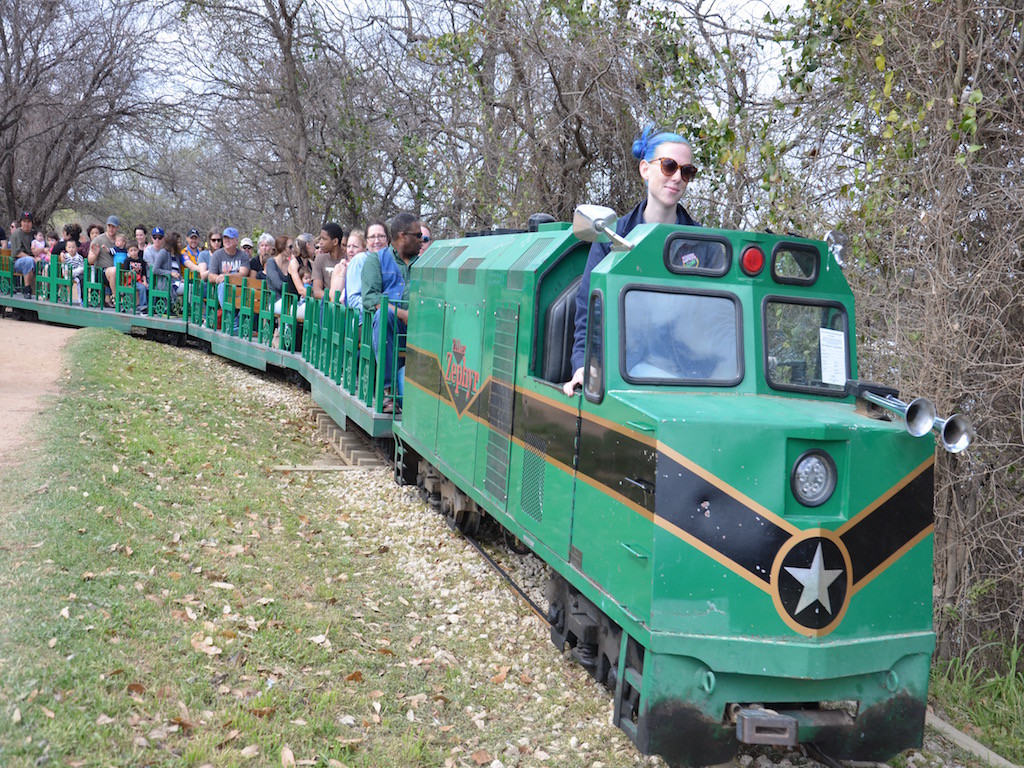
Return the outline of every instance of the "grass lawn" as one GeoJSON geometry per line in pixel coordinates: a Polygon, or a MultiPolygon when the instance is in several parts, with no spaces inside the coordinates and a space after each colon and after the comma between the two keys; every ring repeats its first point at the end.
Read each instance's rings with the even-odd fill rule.
{"type": "Polygon", "coordinates": [[[0,478],[0,766],[234,766],[307,764],[337,766],[650,765],[608,721],[610,703],[578,668],[564,661],[546,641],[546,631],[409,491],[392,485],[387,471],[282,473],[270,467],[309,464],[325,457],[294,388],[193,350],[169,347],[107,331],[81,330],[65,350],[70,374],[48,411],[35,422],[37,441],[21,466],[0,478]]]}

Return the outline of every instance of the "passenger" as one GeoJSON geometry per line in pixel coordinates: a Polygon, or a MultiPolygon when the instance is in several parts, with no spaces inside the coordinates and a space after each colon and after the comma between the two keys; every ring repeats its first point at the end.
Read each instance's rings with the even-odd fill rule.
{"type": "MultiPolygon", "coordinates": [[[[644,223],[657,223],[699,226],[680,203],[689,183],[697,175],[697,169],[693,164],[693,151],[689,142],[677,134],[669,132],[657,132],[649,125],[633,144],[632,153],[639,161],[639,172],[647,186],[647,196],[628,214],[617,221],[615,231],[624,237],[635,227],[644,223]]],[[[610,252],[610,243],[595,243],[591,246],[576,301],[574,341],[571,362],[573,374],[570,380],[563,385],[563,392],[568,396],[574,396],[577,387],[582,387],[584,375],[584,361],[591,272],[610,252]]]]}
{"type": "Polygon", "coordinates": [[[152,244],[147,247],[146,251],[149,258],[144,258],[150,268],[151,279],[154,288],[165,289],[166,281],[171,280],[170,290],[173,296],[183,296],[183,287],[177,267],[169,249],[164,246],[166,240],[164,230],[156,226],[152,231],[152,244]]]}
{"type": "Polygon", "coordinates": [[[80,237],[79,244],[79,252],[83,257],[83,259],[87,258],[91,241],[101,234],[102,228],[97,224],[90,224],[80,237]]]}
{"type": "Polygon", "coordinates": [[[139,250],[137,242],[133,242],[128,247],[128,256],[125,262],[126,268],[134,272],[136,281],[137,301],[137,308],[142,308],[147,307],[148,301],[148,284],[147,265],[142,255],[139,250]]]}
{"type": "Polygon", "coordinates": [[[36,259],[32,254],[32,242],[33,218],[31,213],[26,211],[21,216],[18,227],[12,230],[9,241],[10,250],[14,261],[13,266],[14,273],[22,275],[25,295],[30,297],[34,284],[36,259]]]}
{"type": "Polygon", "coordinates": [[[421,223],[421,234],[422,238],[420,250],[420,255],[423,255],[431,243],[431,232],[426,224],[421,223]]]}
{"type": "MultiPolygon", "coordinates": [[[[77,243],[75,239],[68,239],[64,241],[64,252],[60,254],[60,260],[64,267],[65,276],[72,278],[72,301],[82,307],[84,264],[84,260],[77,250],[77,243]]],[[[78,227],[78,225],[67,225],[78,227]]]]}
{"type": "Polygon", "coordinates": [[[46,236],[46,252],[59,261],[62,252],[59,250],[55,250],[60,239],[55,231],[50,231],[46,236]]]}
{"type": "Polygon", "coordinates": [[[276,304],[275,313],[280,314],[280,303],[285,283],[289,280],[289,265],[292,260],[292,254],[293,242],[291,238],[281,234],[275,239],[274,248],[274,253],[267,262],[265,269],[267,286],[271,293],[276,304]]]}
{"type": "Polygon", "coordinates": [[[73,243],[76,253],[79,246],[79,239],[81,235],[81,225],[76,223],[65,224],[62,230],[62,239],[56,244],[54,252],[62,255],[62,261],[66,262],[67,244],[69,242],[73,243]]]}
{"type": "Polygon", "coordinates": [[[351,259],[360,253],[366,251],[366,240],[365,233],[361,230],[357,229],[353,229],[349,234],[348,240],[346,244],[346,250],[347,260],[351,263],[351,259]]]}
{"type": "Polygon", "coordinates": [[[112,252],[115,268],[123,263],[128,256],[127,245],[127,239],[125,234],[120,232],[115,237],[114,246],[112,252]]]}
{"type": "Polygon", "coordinates": [[[346,239],[342,259],[331,273],[330,282],[326,293],[329,299],[336,300],[344,304],[344,295],[347,272],[351,264],[351,260],[362,250],[362,233],[358,230],[352,230],[346,239]]]}
{"type": "Polygon", "coordinates": [[[299,270],[306,269],[311,270],[316,256],[315,249],[317,245],[315,236],[309,233],[304,233],[295,238],[294,244],[293,255],[298,261],[298,266],[299,270]]]}
{"type": "Polygon", "coordinates": [[[197,228],[190,228],[187,233],[186,238],[186,246],[180,253],[183,270],[182,275],[190,275],[193,273],[201,273],[199,265],[199,253],[200,255],[199,240],[200,234],[197,228]]]}
{"type": "Polygon", "coordinates": [[[370,255],[364,264],[361,278],[364,311],[373,311],[373,343],[375,356],[379,345],[380,307],[383,295],[389,300],[384,361],[385,398],[382,411],[388,414],[399,410],[391,396],[395,386],[394,363],[395,335],[405,334],[409,315],[408,303],[411,266],[418,260],[422,237],[419,219],[415,214],[404,212],[398,214],[392,219],[391,226],[394,242],[389,246],[370,255]]]}
{"type": "Polygon", "coordinates": [[[134,232],[135,240],[138,246],[139,253],[145,254],[147,246],[147,227],[141,224],[136,226],[134,232]]]}
{"type": "Polygon", "coordinates": [[[380,220],[373,220],[368,226],[366,230],[366,250],[369,252],[377,252],[390,244],[390,238],[388,229],[385,223],[380,220]]]}
{"type": "Polygon", "coordinates": [[[167,251],[172,265],[172,270],[177,273],[176,279],[180,280],[183,273],[183,262],[181,254],[181,235],[176,232],[172,232],[166,236],[164,243],[164,247],[167,251]]]}
{"type": "Polygon", "coordinates": [[[239,232],[235,227],[227,227],[223,232],[223,246],[211,254],[207,278],[210,283],[217,286],[217,296],[219,304],[223,307],[224,303],[225,287],[228,276],[233,275],[247,276],[249,272],[249,259],[238,247],[239,232]]]}
{"type": "Polygon", "coordinates": [[[264,232],[259,237],[257,241],[257,252],[250,261],[250,276],[256,277],[262,280],[266,280],[266,267],[268,263],[274,256],[274,245],[275,239],[270,233],[264,232]]]}
{"type": "Polygon", "coordinates": [[[42,230],[37,230],[31,244],[31,249],[33,257],[37,260],[44,263],[48,263],[49,259],[49,251],[47,248],[46,241],[42,230]]]}
{"type": "Polygon", "coordinates": [[[172,286],[176,296],[183,296],[185,289],[185,281],[188,275],[184,272],[181,242],[181,235],[176,232],[172,232],[167,238],[165,246],[170,256],[173,267],[173,271],[176,272],[175,278],[176,284],[172,286]]]}
{"type": "Polygon", "coordinates": [[[345,255],[345,244],[346,234],[342,227],[334,221],[324,224],[319,236],[319,252],[313,264],[311,272],[312,280],[312,291],[314,298],[320,299],[324,297],[326,288],[330,284],[332,272],[341,264],[345,255]]]}
{"type": "MultiPolygon", "coordinates": [[[[98,271],[104,275],[111,297],[114,293],[116,274],[116,267],[114,261],[113,250],[115,246],[115,240],[120,224],[119,218],[115,215],[110,215],[107,220],[105,233],[92,235],[94,227],[90,226],[90,247],[89,264],[97,267],[98,271]],[[99,253],[94,256],[91,247],[91,243],[99,243],[99,253]]],[[[112,301],[108,304],[112,307],[112,301]]]]}
{"type": "Polygon", "coordinates": [[[294,244],[292,238],[282,235],[277,237],[274,244],[275,254],[267,263],[266,273],[268,286],[273,293],[275,301],[274,310],[276,316],[280,316],[283,304],[283,294],[287,292],[298,296],[297,319],[304,322],[305,299],[306,292],[299,269],[299,261],[294,255],[294,244]]]}
{"type": "Polygon", "coordinates": [[[244,257],[246,257],[250,272],[249,273],[250,275],[254,275],[252,261],[256,254],[254,250],[254,244],[251,238],[246,237],[241,240],[239,245],[244,257]]]}
{"type": "Polygon", "coordinates": [[[200,276],[203,281],[208,282],[209,264],[212,253],[220,248],[223,242],[220,231],[214,230],[210,230],[208,233],[207,247],[200,251],[198,261],[200,276]]]}
{"type": "Polygon", "coordinates": [[[332,278],[332,294],[336,290],[341,292],[341,301],[350,308],[357,310],[360,324],[362,323],[362,310],[361,275],[368,253],[365,248],[366,242],[362,230],[353,230],[350,234],[346,249],[347,257],[344,270],[336,270],[332,278]]]}

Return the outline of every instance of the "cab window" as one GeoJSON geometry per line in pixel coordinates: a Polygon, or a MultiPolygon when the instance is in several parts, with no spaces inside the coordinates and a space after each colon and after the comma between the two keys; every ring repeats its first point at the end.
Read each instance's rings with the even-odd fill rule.
{"type": "Polygon", "coordinates": [[[667,238],[665,246],[665,264],[670,271],[679,274],[696,274],[710,276],[722,276],[727,272],[731,263],[731,245],[727,239],[713,236],[696,236],[684,233],[674,233],[667,238]]]}
{"type": "Polygon", "coordinates": [[[732,295],[675,291],[651,288],[628,288],[623,295],[621,350],[620,358],[623,362],[622,378],[632,383],[651,384],[733,385],[742,379],[742,358],[739,303],[732,295]]]}
{"type": "Polygon", "coordinates": [[[847,314],[842,306],[831,302],[798,302],[790,299],[770,298],[764,301],[765,370],[769,385],[777,389],[843,396],[850,370],[847,314]]]}
{"type": "Polygon", "coordinates": [[[820,263],[820,254],[816,247],[793,244],[781,243],[776,246],[772,256],[772,275],[776,282],[789,284],[810,285],[816,282],[820,263]]]}
{"type": "Polygon", "coordinates": [[[587,350],[585,362],[584,392],[588,400],[597,403],[602,401],[604,393],[604,366],[603,343],[604,332],[603,311],[603,300],[600,292],[594,291],[591,295],[588,312],[587,343],[587,350]]]}

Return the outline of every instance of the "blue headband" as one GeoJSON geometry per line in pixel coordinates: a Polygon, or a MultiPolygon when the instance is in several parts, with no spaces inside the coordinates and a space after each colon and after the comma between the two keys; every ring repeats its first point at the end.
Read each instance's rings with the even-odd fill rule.
{"type": "Polygon", "coordinates": [[[655,132],[654,126],[648,125],[642,132],[639,138],[634,141],[632,148],[632,153],[635,158],[649,161],[654,158],[657,147],[664,143],[679,143],[690,146],[689,142],[678,134],[671,132],[655,132]]]}

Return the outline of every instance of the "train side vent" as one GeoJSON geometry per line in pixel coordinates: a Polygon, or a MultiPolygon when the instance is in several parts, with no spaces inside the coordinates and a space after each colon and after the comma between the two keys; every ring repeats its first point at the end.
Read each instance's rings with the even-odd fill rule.
{"type": "Polygon", "coordinates": [[[521,291],[524,287],[524,271],[532,262],[538,254],[547,249],[549,245],[553,242],[554,238],[547,237],[536,240],[512,265],[507,273],[506,284],[507,289],[513,291],[521,291]]]}
{"type": "Polygon", "coordinates": [[[484,489],[501,502],[507,502],[508,472],[513,415],[517,333],[518,329],[518,307],[514,305],[500,305],[496,312],[493,351],[493,364],[487,413],[489,424],[484,489]]]}
{"type": "Polygon", "coordinates": [[[447,270],[456,259],[466,250],[467,246],[464,245],[453,248],[448,252],[433,261],[433,265],[432,282],[445,282],[447,274],[447,270]]]}
{"type": "Polygon", "coordinates": [[[524,454],[522,481],[521,509],[538,523],[542,522],[542,516],[547,443],[535,434],[526,431],[524,441],[527,447],[524,454]]]}

